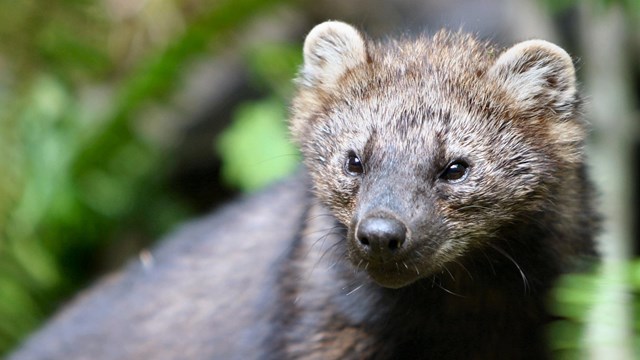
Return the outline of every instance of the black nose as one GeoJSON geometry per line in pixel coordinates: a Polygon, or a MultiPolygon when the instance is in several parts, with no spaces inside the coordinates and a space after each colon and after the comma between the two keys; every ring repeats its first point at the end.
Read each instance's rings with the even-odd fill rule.
{"type": "Polygon", "coordinates": [[[368,217],[360,221],[358,226],[356,236],[360,243],[372,251],[379,252],[383,252],[396,250],[402,246],[406,238],[406,228],[404,224],[398,220],[390,218],[372,217],[368,217]]]}

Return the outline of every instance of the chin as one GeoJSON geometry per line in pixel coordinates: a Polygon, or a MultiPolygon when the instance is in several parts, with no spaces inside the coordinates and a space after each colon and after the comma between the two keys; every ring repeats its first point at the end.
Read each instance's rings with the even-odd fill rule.
{"type": "Polygon", "coordinates": [[[424,277],[419,275],[415,272],[411,273],[407,272],[401,272],[394,268],[392,271],[379,270],[375,269],[368,269],[367,272],[370,278],[379,286],[391,289],[397,289],[405,287],[410,285],[423,278],[424,277]]]}

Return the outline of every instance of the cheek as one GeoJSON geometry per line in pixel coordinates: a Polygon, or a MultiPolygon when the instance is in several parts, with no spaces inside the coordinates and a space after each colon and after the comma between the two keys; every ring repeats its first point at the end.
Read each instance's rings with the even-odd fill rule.
{"type": "Polygon", "coordinates": [[[357,202],[357,196],[359,189],[359,183],[357,178],[345,175],[341,167],[334,164],[330,166],[316,167],[310,170],[315,184],[316,194],[319,200],[330,209],[339,221],[346,225],[350,222],[357,202]]]}
{"type": "Polygon", "coordinates": [[[445,185],[439,191],[438,207],[441,211],[444,226],[452,238],[465,239],[471,237],[485,237],[510,218],[510,204],[505,204],[504,199],[510,198],[502,195],[503,189],[495,180],[486,175],[476,173],[474,177],[463,184],[445,185]]]}

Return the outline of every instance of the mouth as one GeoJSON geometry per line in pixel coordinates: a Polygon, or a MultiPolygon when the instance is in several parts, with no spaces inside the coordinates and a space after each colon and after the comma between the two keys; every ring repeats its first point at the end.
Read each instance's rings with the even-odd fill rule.
{"type": "Polygon", "coordinates": [[[411,284],[422,277],[415,272],[410,273],[407,269],[405,273],[405,271],[400,271],[396,269],[391,270],[371,269],[367,269],[367,273],[374,282],[383,287],[394,289],[402,288],[411,284]]]}
{"type": "Polygon", "coordinates": [[[429,275],[432,271],[426,270],[414,263],[408,260],[400,260],[380,262],[357,256],[350,260],[356,268],[367,273],[368,276],[377,284],[383,287],[394,289],[405,287],[429,275]]]}

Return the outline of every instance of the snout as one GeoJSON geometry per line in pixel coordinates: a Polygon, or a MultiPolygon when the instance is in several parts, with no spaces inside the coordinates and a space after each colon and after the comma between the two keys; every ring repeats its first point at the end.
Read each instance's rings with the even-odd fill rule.
{"type": "Polygon", "coordinates": [[[366,271],[375,282],[382,286],[390,288],[399,288],[412,283],[427,274],[431,267],[427,252],[420,249],[421,240],[412,238],[414,232],[408,223],[398,216],[392,213],[382,212],[376,212],[371,215],[366,215],[352,223],[350,234],[348,238],[349,256],[351,262],[356,268],[366,271]]]}
{"type": "Polygon", "coordinates": [[[402,248],[407,237],[407,226],[401,221],[389,216],[382,216],[369,216],[362,219],[357,226],[355,234],[356,239],[362,251],[374,258],[383,259],[390,258],[402,248]]]}

